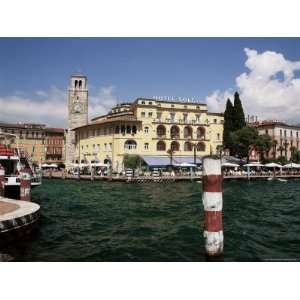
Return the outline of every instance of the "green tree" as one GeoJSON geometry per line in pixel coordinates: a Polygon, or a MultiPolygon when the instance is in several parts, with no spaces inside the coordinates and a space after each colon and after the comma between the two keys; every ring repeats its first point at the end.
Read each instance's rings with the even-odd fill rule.
{"type": "Polygon", "coordinates": [[[260,152],[261,160],[264,160],[265,158],[265,154],[269,152],[272,146],[272,141],[270,136],[266,134],[262,134],[264,135],[258,135],[255,144],[256,145],[259,152],[260,152]]]}
{"type": "Polygon", "coordinates": [[[272,142],[273,150],[273,159],[277,158],[276,157],[276,154],[278,142],[279,141],[275,140],[272,142]]]}
{"type": "Polygon", "coordinates": [[[281,164],[282,165],[286,164],[287,162],[286,158],[283,156],[279,156],[276,160],[276,162],[281,164]]]}
{"type": "Polygon", "coordinates": [[[234,97],[234,105],[233,122],[233,126],[234,130],[238,130],[246,126],[246,124],[244,112],[241,101],[237,92],[235,92],[234,97]]]}
{"type": "Polygon", "coordinates": [[[141,165],[142,161],[142,159],[137,155],[125,154],[123,159],[123,163],[125,168],[136,169],[141,165]]]}
{"type": "Polygon", "coordinates": [[[254,128],[249,126],[245,126],[245,127],[231,133],[231,137],[232,139],[234,152],[238,157],[242,158],[246,157],[248,162],[249,160],[249,150],[250,146],[256,145],[258,138],[258,131],[254,128]]]}
{"type": "Polygon", "coordinates": [[[234,108],[230,99],[227,99],[226,108],[224,114],[224,123],[223,138],[223,142],[224,148],[232,149],[232,145],[231,132],[235,131],[234,130],[233,123],[234,112],[234,108]]]}
{"type": "Polygon", "coordinates": [[[300,151],[295,148],[295,150],[292,155],[291,160],[294,162],[299,163],[300,161],[300,151]]]}
{"type": "Polygon", "coordinates": [[[257,129],[249,126],[246,126],[230,134],[233,142],[233,147],[235,154],[241,158],[247,158],[247,161],[249,161],[249,152],[250,146],[255,146],[259,152],[263,161],[265,153],[269,151],[272,147],[272,143],[271,138],[267,135],[259,135],[257,129]]]}

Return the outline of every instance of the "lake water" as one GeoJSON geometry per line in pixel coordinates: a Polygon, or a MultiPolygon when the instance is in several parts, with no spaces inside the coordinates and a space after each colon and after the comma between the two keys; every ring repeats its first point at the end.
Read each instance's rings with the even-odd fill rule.
{"type": "MultiPolygon", "coordinates": [[[[101,182],[85,182],[54,180],[44,180],[42,186],[34,189],[32,195],[33,201],[41,204],[41,214],[38,231],[28,240],[21,243],[12,245],[7,249],[2,249],[2,253],[8,254],[15,261],[206,261],[203,236],[203,224],[204,214],[201,196],[202,185],[196,182],[183,182],[163,184],[152,183],[136,184],[101,182]]],[[[285,183],[281,182],[255,181],[251,182],[229,181],[224,182],[224,205],[223,209],[224,239],[224,255],[220,260],[229,261],[266,261],[281,260],[296,261],[300,259],[300,181],[291,180],[285,183]]]]}

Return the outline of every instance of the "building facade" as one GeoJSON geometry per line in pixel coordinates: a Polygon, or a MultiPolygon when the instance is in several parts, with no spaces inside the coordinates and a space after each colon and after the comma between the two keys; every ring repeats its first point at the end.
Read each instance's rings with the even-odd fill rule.
{"type": "Polygon", "coordinates": [[[125,154],[135,154],[143,157],[158,156],[168,157],[172,154],[181,157],[194,156],[194,149],[198,158],[204,155],[217,153],[218,147],[222,145],[223,127],[223,115],[218,113],[212,113],[207,111],[207,105],[202,103],[194,102],[183,102],[167,101],[154,99],[138,98],[132,103],[126,103],[120,104],[112,108],[108,114],[94,118],[89,124],[75,128],[76,162],[90,162],[95,161],[111,164],[113,170],[120,171],[123,167],[123,159],[125,154]]]}
{"type": "Polygon", "coordinates": [[[279,157],[284,157],[289,161],[293,155],[294,151],[300,151],[300,126],[289,125],[279,121],[257,121],[250,124],[256,127],[260,135],[261,134],[266,134],[270,136],[272,140],[272,146],[270,150],[266,153],[266,157],[271,159],[275,159],[279,157]]]}
{"type": "Polygon", "coordinates": [[[0,132],[4,132],[13,134],[16,136],[15,143],[14,147],[17,147],[29,157],[37,164],[52,162],[54,157],[47,156],[48,148],[48,142],[51,138],[53,136],[60,140],[59,145],[61,151],[60,155],[55,156],[55,162],[63,162],[65,149],[64,144],[64,129],[56,128],[47,128],[46,125],[42,124],[8,123],[0,122],[0,132]]]}
{"type": "Polygon", "coordinates": [[[65,160],[65,130],[61,128],[46,128],[45,131],[45,162],[48,163],[60,164],[64,164],[65,160]]]}
{"type": "Polygon", "coordinates": [[[71,163],[75,161],[75,133],[72,129],[77,128],[75,127],[83,126],[88,124],[88,97],[87,78],[82,75],[71,75],[68,91],[68,127],[66,135],[66,163],[67,167],[71,165],[71,163]]]}

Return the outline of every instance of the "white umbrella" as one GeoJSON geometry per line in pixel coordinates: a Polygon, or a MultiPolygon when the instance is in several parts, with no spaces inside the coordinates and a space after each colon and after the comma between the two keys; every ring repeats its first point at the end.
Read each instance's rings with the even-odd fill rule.
{"type": "Polygon", "coordinates": [[[300,165],[295,163],[291,163],[284,165],[283,168],[300,168],[300,165]]]}
{"type": "Polygon", "coordinates": [[[98,162],[96,163],[91,163],[91,166],[94,167],[106,167],[109,165],[102,163],[98,162]]]}
{"type": "Polygon", "coordinates": [[[253,163],[249,163],[242,166],[247,167],[263,167],[264,165],[260,163],[256,162],[258,163],[254,162],[253,163]]]}
{"type": "Polygon", "coordinates": [[[81,163],[80,162],[79,167],[88,167],[90,165],[86,163],[81,163]]]}
{"type": "Polygon", "coordinates": [[[225,163],[222,163],[222,167],[239,167],[239,165],[234,163],[227,162],[223,162],[225,163]]]}
{"type": "Polygon", "coordinates": [[[186,167],[196,167],[196,165],[195,164],[183,162],[184,163],[182,163],[178,165],[175,166],[186,167]]]}
{"type": "Polygon", "coordinates": [[[272,168],[277,168],[275,167],[282,168],[282,165],[275,163],[272,162],[272,163],[265,164],[265,167],[272,168]]]}

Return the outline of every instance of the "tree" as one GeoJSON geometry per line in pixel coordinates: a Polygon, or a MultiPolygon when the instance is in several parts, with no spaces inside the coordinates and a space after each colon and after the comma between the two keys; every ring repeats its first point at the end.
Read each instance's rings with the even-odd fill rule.
{"type": "Polygon", "coordinates": [[[284,149],[282,145],[280,145],[278,149],[279,152],[280,150],[280,157],[283,157],[283,151],[284,149]]]}
{"type": "Polygon", "coordinates": [[[248,162],[249,160],[249,152],[250,146],[255,146],[258,150],[260,153],[262,159],[264,159],[264,154],[270,150],[272,145],[271,138],[267,135],[259,135],[257,129],[253,127],[247,126],[246,126],[230,134],[233,142],[233,147],[236,154],[238,157],[242,158],[246,157],[248,162]]]}
{"type": "Polygon", "coordinates": [[[261,159],[264,160],[264,155],[269,152],[272,146],[272,144],[271,137],[269,135],[265,134],[261,135],[258,135],[256,142],[256,144],[257,148],[260,153],[261,159]]]}
{"type": "Polygon", "coordinates": [[[123,163],[125,168],[133,169],[133,170],[138,168],[141,164],[141,160],[140,156],[137,155],[125,154],[123,159],[123,163]]]}
{"type": "Polygon", "coordinates": [[[295,150],[292,155],[291,160],[294,162],[299,163],[300,161],[300,151],[296,149],[295,150]]]}
{"type": "Polygon", "coordinates": [[[277,158],[276,157],[276,154],[278,142],[277,140],[273,140],[272,144],[273,148],[273,159],[277,158]]]}
{"type": "Polygon", "coordinates": [[[245,126],[245,127],[231,133],[232,143],[233,141],[233,147],[235,154],[241,158],[246,157],[247,157],[247,161],[249,161],[249,152],[250,146],[256,145],[258,138],[258,131],[254,128],[249,126],[245,126]]]}
{"type": "Polygon", "coordinates": [[[173,164],[173,155],[175,152],[171,147],[168,151],[167,149],[167,153],[169,154],[170,158],[170,166],[174,165],[173,164]]]}
{"type": "Polygon", "coordinates": [[[234,130],[238,130],[246,126],[245,116],[244,113],[241,101],[237,92],[235,92],[234,97],[234,103],[233,126],[234,130]]]}
{"type": "Polygon", "coordinates": [[[227,99],[226,108],[224,114],[224,121],[223,138],[223,142],[224,148],[228,148],[231,149],[232,147],[232,141],[230,133],[234,131],[233,122],[234,112],[234,108],[230,99],[227,99]]]}
{"type": "Polygon", "coordinates": [[[287,160],[287,152],[289,143],[286,141],[284,143],[285,159],[287,160]]]}

